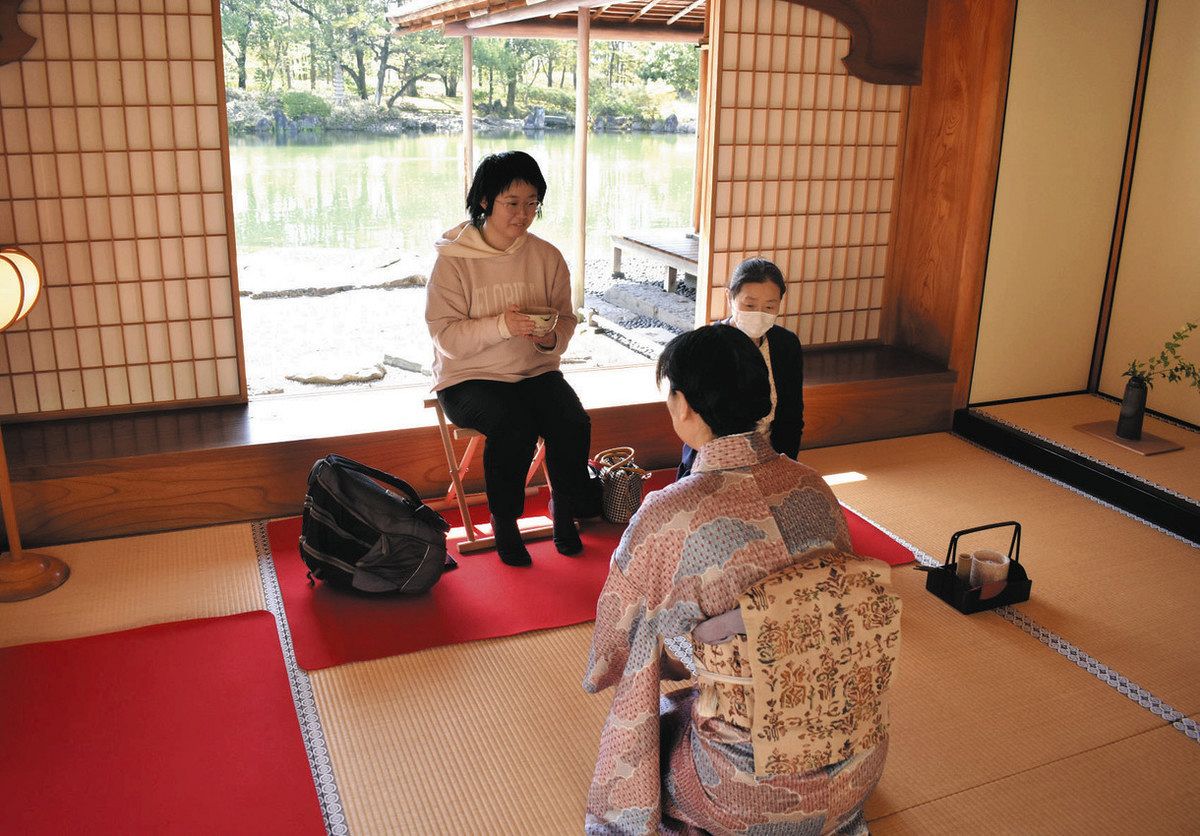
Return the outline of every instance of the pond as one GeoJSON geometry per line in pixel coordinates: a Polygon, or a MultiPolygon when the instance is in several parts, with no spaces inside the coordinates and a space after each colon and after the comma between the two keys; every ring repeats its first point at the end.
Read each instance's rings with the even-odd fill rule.
{"type": "MultiPolygon", "coordinates": [[[[442,232],[466,218],[460,170],[461,135],[429,134],[388,137],[329,134],[290,138],[230,137],[230,156],[247,380],[251,396],[316,391],[333,386],[429,385],[428,368],[433,353],[423,318],[425,292],[421,286],[395,287],[408,275],[426,275],[434,257],[433,243],[442,232]]],[[[686,227],[691,223],[695,135],[633,134],[594,134],[589,137],[588,190],[588,291],[598,291],[611,280],[611,232],[641,228],[686,227]]],[[[544,214],[534,225],[535,233],[557,245],[574,269],[574,135],[548,132],[540,135],[477,136],[476,156],[513,148],[527,151],[538,160],[549,183],[544,214]]],[[[565,368],[646,363],[646,356],[595,332],[579,332],[564,357],[565,368]]]]}
{"type": "MultiPolygon", "coordinates": [[[[460,171],[462,135],[430,134],[381,137],[330,133],[320,137],[273,138],[231,137],[230,148],[237,244],[241,251],[284,246],[347,248],[394,246],[413,252],[428,251],[439,234],[465,218],[460,171]]],[[[696,139],[692,134],[590,134],[588,144],[588,254],[608,252],[611,231],[648,227],[686,227],[691,221],[696,139]]],[[[525,150],[537,159],[549,184],[543,215],[534,228],[535,233],[557,244],[572,264],[575,196],[574,137],[571,133],[545,132],[536,135],[478,136],[475,140],[476,158],[507,149],[525,150]]]]}

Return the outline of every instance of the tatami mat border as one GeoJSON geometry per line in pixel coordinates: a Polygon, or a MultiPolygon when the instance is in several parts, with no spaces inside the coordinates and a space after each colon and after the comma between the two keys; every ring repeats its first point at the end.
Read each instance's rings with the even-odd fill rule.
{"type": "Polygon", "coordinates": [[[1167,722],[1193,740],[1200,743],[1200,724],[1102,663],[1056,634],[1042,627],[1019,611],[1006,606],[995,610],[998,615],[1016,625],[1080,667],[1141,706],[1167,722]]]}
{"type": "MultiPolygon", "coordinates": [[[[1200,723],[1174,708],[1148,691],[1075,646],[1062,637],[1038,624],[1023,613],[1008,605],[991,611],[997,615],[1015,625],[1131,700],[1167,722],[1194,741],[1200,743],[1200,723]]],[[[912,551],[917,562],[925,566],[939,566],[943,563],[846,503],[840,504],[912,551]]],[[[1049,479],[1064,488],[1070,486],[1049,479]]],[[[1150,526],[1140,518],[1133,518],[1150,526]]],[[[1020,467],[1024,467],[1016,462],[1010,462],[1020,467]]],[[[1089,495],[1076,492],[1091,499],[1089,495]]]]}
{"type": "Polygon", "coordinates": [[[297,664],[293,643],[283,606],[283,601],[270,549],[266,521],[257,521],[251,525],[264,596],[268,610],[275,618],[292,694],[306,751],[327,833],[333,836],[349,836],[350,832],[341,800],[330,756],[309,677],[297,664]]]}
{"type": "Polygon", "coordinates": [[[972,410],[974,417],[996,425],[1004,427],[1028,437],[1033,438],[1053,446],[1069,450],[1072,454],[1143,484],[1151,487],[1189,503],[1195,503],[1195,498],[1150,480],[1091,455],[1028,429],[1004,418],[976,409],[972,410]]]}

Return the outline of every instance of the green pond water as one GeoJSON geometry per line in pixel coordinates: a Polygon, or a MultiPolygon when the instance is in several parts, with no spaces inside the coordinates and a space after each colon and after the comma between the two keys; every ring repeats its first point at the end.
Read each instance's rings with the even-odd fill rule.
{"type": "MultiPolygon", "coordinates": [[[[440,233],[466,218],[460,170],[461,135],[429,134],[388,137],[328,134],[321,137],[276,138],[231,137],[230,150],[237,246],[245,251],[284,246],[350,248],[392,245],[414,252],[427,251],[440,233]]],[[[633,134],[590,134],[588,144],[588,259],[611,252],[608,235],[615,230],[690,226],[696,144],[695,135],[633,134]]],[[[533,231],[559,246],[570,264],[574,257],[575,170],[573,134],[548,132],[538,135],[476,136],[476,161],[486,154],[509,149],[525,150],[539,161],[549,185],[543,213],[533,231]]]]}

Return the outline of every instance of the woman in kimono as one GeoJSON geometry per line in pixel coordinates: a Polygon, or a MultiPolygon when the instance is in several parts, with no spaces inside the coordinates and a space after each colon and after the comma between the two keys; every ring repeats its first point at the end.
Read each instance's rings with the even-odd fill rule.
{"type": "Polygon", "coordinates": [[[898,639],[898,601],[885,590],[886,565],[852,555],[846,523],[833,493],[815,471],[776,452],[756,426],[771,407],[767,369],[758,348],[743,332],[726,325],[711,325],[680,335],[665,347],[657,366],[658,381],[668,383],[667,408],[679,438],[698,451],[692,477],[648,496],[621,539],[600,597],[584,688],[594,693],[615,685],[612,707],[602,733],[586,814],[586,833],[866,833],[861,807],[881,775],[886,754],[886,715],[879,697],[890,681],[898,639]],[[698,676],[695,686],[664,693],[661,681],[691,675],[663,647],[682,640],[695,650],[681,655],[698,676]]]}

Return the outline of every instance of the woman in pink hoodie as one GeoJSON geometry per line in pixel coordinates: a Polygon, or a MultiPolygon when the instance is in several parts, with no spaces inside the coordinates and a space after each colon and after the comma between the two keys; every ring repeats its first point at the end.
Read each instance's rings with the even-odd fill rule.
{"type": "Polygon", "coordinates": [[[438,255],[427,289],[426,321],[434,343],[434,389],[447,416],[458,426],[475,429],[485,435],[484,464],[485,485],[498,554],[506,564],[522,566],[532,562],[516,526],[524,508],[524,482],[539,435],[545,440],[547,466],[552,486],[554,541],[560,554],[576,554],[583,548],[573,519],[596,514],[595,501],[591,496],[587,460],[590,443],[590,419],[559,369],[560,359],[576,329],[568,267],[557,248],[527,231],[540,212],[547,186],[536,160],[522,151],[509,151],[485,157],[477,168],[465,203],[471,219],[448,230],[435,245],[438,255]],[[551,307],[558,315],[553,327],[542,334],[535,321],[520,310],[551,307]]]}

